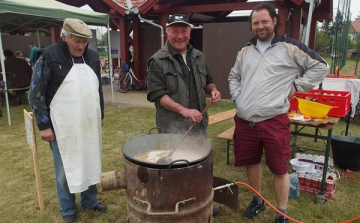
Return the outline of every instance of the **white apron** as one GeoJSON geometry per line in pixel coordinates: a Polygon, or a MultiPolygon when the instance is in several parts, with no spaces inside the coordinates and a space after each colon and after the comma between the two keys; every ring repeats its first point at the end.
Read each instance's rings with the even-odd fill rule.
{"type": "Polygon", "coordinates": [[[101,165],[101,112],[99,94],[98,90],[99,86],[99,82],[97,77],[93,70],[84,63],[82,64],[74,64],[56,93],[50,105],[50,114],[63,164],[69,189],[71,193],[78,193],[87,190],[89,186],[96,184],[100,182],[101,165]]]}

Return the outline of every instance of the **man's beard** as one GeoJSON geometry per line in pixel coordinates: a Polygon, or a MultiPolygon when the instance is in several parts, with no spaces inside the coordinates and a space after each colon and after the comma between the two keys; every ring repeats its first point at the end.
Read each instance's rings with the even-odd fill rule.
{"type": "Polygon", "coordinates": [[[267,30],[266,28],[266,35],[264,35],[260,36],[257,32],[256,35],[257,39],[258,39],[262,42],[269,42],[267,41],[271,40],[271,38],[273,34],[273,32],[269,32],[268,28],[267,30]]]}

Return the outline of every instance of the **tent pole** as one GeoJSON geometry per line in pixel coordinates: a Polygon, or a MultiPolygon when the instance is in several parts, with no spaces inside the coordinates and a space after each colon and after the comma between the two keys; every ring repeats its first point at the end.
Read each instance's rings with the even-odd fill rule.
{"type": "Polygon", "coordinates": [[[39,31],[37,27],[37,31],[38,45],[39,50],[41,47],[41,45],[39,35],[39,31]]]}
{"type": "Polygon", "coordinates": [[[113,73],[113,67],[111,54],[110,45],[111,45],[110,43],[110,39],[109,22],[107,25],[107,29],[108,45],[108,53],[109,69],[110,81],[111,87],[112,103],[114,103],[114,95],[113,84],[114,80],[113,73]]]}
{"type": "Polygon", "coordinates": [[[11,121],[9,105],[8,91],[7,84],[6,75],[6,71],[5,67],[4,60],[5,59],[3,51],[1,33],[1,28],[0,30],[0,56],[2,72],[3,75],[3,79],[5,83],[5,93],[6,103],[7,113],[8,121],[8,125],[11,126],[11,121]]]}
{"type": "Polygon", "coordinates": [[[307,47],[309,43],[310,28],[311,28],[312,17],[314,9],[314,0],[306,0],[307,3],[309,3],[309,9],[307,19],[306,26],[306,30],[304,43],[307,47]]]}

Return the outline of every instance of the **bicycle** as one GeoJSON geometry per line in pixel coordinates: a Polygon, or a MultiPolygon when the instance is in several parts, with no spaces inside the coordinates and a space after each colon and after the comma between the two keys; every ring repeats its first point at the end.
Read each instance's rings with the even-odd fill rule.
{"type": "Polygon", "coordinates": [[[130,89],[135,83],[135,82],[139,83],[140,86],[139,89],[142,88],[146,88],[148,83],[148,77],[146,76],[144,80],[139,80],[135,75],[132,69],[129,65],[124,62],[122,62],[123,66],[122,67],[123,72],[124,70],[124,74],[120,76],[120,78],[118,84],[118,88],[121,93],[125,93],[130,90],[130,89]]]}

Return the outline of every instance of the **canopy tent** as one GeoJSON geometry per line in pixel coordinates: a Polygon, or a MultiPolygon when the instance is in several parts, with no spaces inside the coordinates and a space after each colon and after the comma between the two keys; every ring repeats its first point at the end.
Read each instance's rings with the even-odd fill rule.
{"type": "MultiPolygon", "coordinates": [[[[109,31],[109,19],[107,14],[95,12],[71,6],[52,0],[38,0],[34,1],[24,0],[0,0],[0,49],[1,65],[3,73],[5,74],[4,57],[1,36],[1,32],[11,32],[20,28],[34,28],[57,27],[62,26],[64,18],[76,18],[85,22],[89,25],[106,25],[109,31]]],[[[11,125],[7,87],[5,83],[6,98],[8,119],[9,125],[11,125]]],[[[113,96],[113,85],[111,80],[112,98],[113,96]]],[[[3,75],[4,80],[6,83],[6,75],[3,75]]],[[[112,64],[110,62],[110,68],[112,68],[112,64]]],[[[109,46],[110,42],[108,42],[109,46]]]]}

